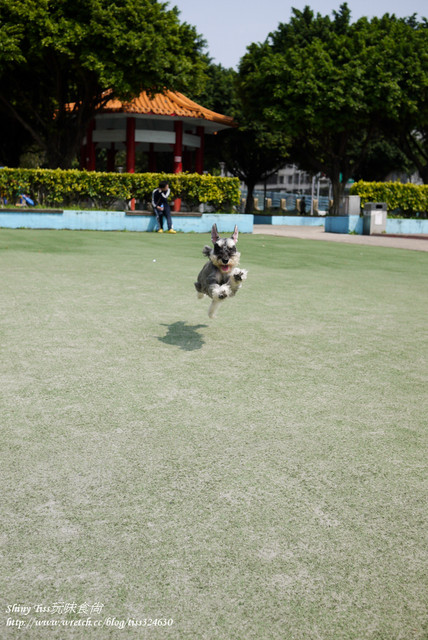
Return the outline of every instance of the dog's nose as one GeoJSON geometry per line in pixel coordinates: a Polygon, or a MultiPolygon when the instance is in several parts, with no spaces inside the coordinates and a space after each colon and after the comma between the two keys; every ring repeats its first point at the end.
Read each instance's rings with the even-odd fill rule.
{"type": "Polygon", "coordinates": [[[229,260],[224,258],[223,257],[222,262],[225,264],[227,264],[229,260]]]}

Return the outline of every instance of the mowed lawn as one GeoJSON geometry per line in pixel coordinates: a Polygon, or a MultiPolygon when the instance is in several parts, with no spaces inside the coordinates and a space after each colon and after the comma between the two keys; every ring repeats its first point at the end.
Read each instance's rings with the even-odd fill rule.
{"type": "Polygon", "coordinates": [[[1,490],[0,638],[34,639],[139,638],[185,640],[421,640],[427,637],[427,383],[428,253],[241,234],[238,245],[249,278],[235,298],[222,304],[215,321],[207,317],[208,300],[197,300],[193,284],[204,261],[201,251],[210,235],[8,230],[0,230],[1,396],[1,490]],[[90,618],[92,626],[38,626],[41,621],[81,621],[90,618]],[[69,605],[70,611],[35,612],[35,604],[51,608],[55,602],[69,605]],[[33,608],[29,614],[10,612],[14,604],[33,608]],[[24,620],[27,626],[19,630],[7,620],[24,620]]]}

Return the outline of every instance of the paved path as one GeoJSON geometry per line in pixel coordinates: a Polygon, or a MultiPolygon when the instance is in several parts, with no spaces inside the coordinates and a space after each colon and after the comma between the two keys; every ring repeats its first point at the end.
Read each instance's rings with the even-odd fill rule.
{"type": "Polygon", "coordinates": [[[322,226],[313,227],[305,226],[277,225],[272,225],[254,224],[253,231],[254,234],[260,234],[271,235],[310,240],[320,240],[353,244],[358,245],[368,245],[422,251],[428,251],[428,236],[424,235],[419,238],[403,236],[404,237],[390,236],[370,236],[347,234],[327,233],[322,226]]]}

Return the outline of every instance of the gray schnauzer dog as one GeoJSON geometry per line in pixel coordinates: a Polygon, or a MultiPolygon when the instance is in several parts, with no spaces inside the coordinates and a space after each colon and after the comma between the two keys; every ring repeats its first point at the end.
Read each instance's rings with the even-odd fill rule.
{"type": "Polygon", "coordinates": [[[214,223],[211,233],[211,238],[214,246],[212,248],[207,245],[204,248],[202,253],[209,258],[209,262],[207,262],[199,273],[195,287],[198,293],[198,298],[203,298],[205,294],[213,300],[209,308],[208,315],[211,318],[215,317],[217,309],[222,300],[234,296],[243,283],[241,282],[247,278],[247,271],[242,269],[238,268],[240,256],[236,249],[236,245],[238,238],[238,227],[235,226],[233,234],[230,238],[220,238],[216,225],[214,223]]]}

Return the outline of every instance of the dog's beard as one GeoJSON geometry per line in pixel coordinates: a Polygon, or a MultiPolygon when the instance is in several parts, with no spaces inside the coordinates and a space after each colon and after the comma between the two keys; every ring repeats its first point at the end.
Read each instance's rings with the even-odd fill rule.
{"type": "Polygon", "coordinates": [[[241,253],[237,252],[230,256],[227,265],[213,253],[210,255],[210,259],[214,266],[222,272],[222,273],[227,274],[231,272],[234,267],[238,266],[241,253]]]}

